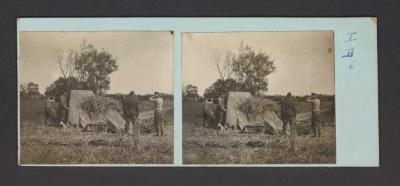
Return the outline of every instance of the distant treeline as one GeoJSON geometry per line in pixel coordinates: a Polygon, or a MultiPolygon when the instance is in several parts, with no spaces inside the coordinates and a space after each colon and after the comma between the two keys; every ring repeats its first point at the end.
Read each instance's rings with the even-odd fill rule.
{"type": "MultiPolygon", "coordinates": [[[[126,95],[126,94],[117,93],[115,94],[107,94],[104,96],[109,97],[119,100],[123,100],[126,95]]],[[[136,94],[137,97],[141,100],[147,100],[152,96],[154,95],[152,94],[136,94]]],[[[165,100],[173,100],[173,96],[172,94],[160,93],[162,98],[165,100]]]]}
{"type": "MultiPolygon", "coordinates": [[[[321,94],[317,94],[318,99],[320,99],[320,101],[335,101],[335,96],[333,95],[321,94]]],[[[282,98],[286,96],[287,95],[267,95],[265,96],[262,97],[265,98],[278,102],[279,102],[283,99],[282,98]]],[[[306,101],[307,98],[311,96],[310,95],[300,96],[296,96],[294,95],[295,100],[301,102],[306,101]]],[[[209,98],[213,98],[213,101],[216,105],[217,103],[217,97],[206,97],[209,98]]],[[[198,101],[202,102],[207,98],[202,97],[201,96],[198,100],[198,101]]],[[[193,100],[185,99],[183,100],[190,101],[195,101],[193,100]]]]}
{"type": "MultiPolygon", "coordinates": [[[[318,99],[320,99],[320,101],[335,101],[335,96],[333,95],[321,94],[317,94],[318,99]]],[[[279,101],[284,97],[286,96],[284,95],[267,95],[269,96],[264,96],[264,97],[275,101],[279,101]]],[[[309,97],[311,96],[309,95],[305,95],[307,96],[292,96],[294,97],[296,101],[304,101],[309,97]]]]}

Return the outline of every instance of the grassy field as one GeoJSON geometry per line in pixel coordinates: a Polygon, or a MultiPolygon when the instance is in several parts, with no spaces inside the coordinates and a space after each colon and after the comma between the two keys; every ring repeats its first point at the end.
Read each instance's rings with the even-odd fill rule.
{"type": "MultiPolygon", "coordinates": [[[[154,136],[154,127],[151,123],[140,121],[142,131],[141,136],[141,152],[136,152],[132,146],[132,137],[125,134],[116,134],[97,132],[82,132],[81,129],[69,128],[64,132],[62,128],[44,125],[44,102],[40,100],[21,100],[20,115],[21,113],[20,128],[20,163],[23,164],[168,164],[173,163],[173,121],[166,122],[165,131],[167,136],[163,137],[154,136]]],[[[143,111],[149,111],[152,103],[145,101],[141,103],[143,111]]],[[[172,108],[172,101],[165,101],[165,108],[172,108]]]]}
{"type": "MultiPolygon", "coordinates": [[[[298,123],[299,128],[309,132],[301,135],[295,139],[280,135],[256,134],[242,134],[232,130],[228,130],[223,133],[215,129],[202,127],[201,103],[193,102],[183,102],[183,164],[281,164],[287,163],[294,164],[334,164],[336,160],[335,123],[333,119],[326,114],[322,114],[322,137],[318,139],[311,137],[310,130],[310,119],[298,123]]],[[[306,114],[311,108],[310,104],[302,103],[296,105],[298,112],[306,114]]],[[[324,110],[331,108],[332,103],[328,102],[321,102],[321,109],[324,110]]]]}

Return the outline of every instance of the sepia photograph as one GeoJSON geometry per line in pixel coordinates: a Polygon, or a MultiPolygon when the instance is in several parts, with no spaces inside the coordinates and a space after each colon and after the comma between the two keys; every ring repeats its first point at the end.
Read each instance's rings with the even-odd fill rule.
{"type": "Polygon", "coordinates": [[[334,31],[291,31],[289,32],[248,32],[182,33],[182,76],[183,146],[183,164],[190,165],[210,165],[220,164],[224,165],[245,164],[336,164],[335,84],[334,31]]]}
{"type": "Polygon", "coordinates": [[[89,32],[53,32],[25,31],[18,33],[18,79],[19,101],[19,165],[62,165],[123,164],[173,164],[173,57],[173,32],[119,31],[89,32]]]}

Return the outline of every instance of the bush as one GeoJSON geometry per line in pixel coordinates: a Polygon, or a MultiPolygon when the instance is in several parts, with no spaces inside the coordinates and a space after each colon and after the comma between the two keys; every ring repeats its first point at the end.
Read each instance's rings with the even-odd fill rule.
{"type": "Polygon", "coordinates": [[[247,98],[246,100],[239,105],[239,109],[243,112],[246,113],[247,118],[254,117],[260,115],[261,115],[267,111],[279,112],[278,111],[279,109],[277,104],[274,101],[266,99],[260,98],[247,98]]]}
{"type": "Polygon", "coordinates": [[[117,100],[110,98],[99,96],[92,96],[94,97],[90,97],[87,101],[83,102],[81,106],[82,108],[90,117],[99,115],[100,113],[104,113],[108,110],[115,110],[119,111],[119,103],[117,100]]]}

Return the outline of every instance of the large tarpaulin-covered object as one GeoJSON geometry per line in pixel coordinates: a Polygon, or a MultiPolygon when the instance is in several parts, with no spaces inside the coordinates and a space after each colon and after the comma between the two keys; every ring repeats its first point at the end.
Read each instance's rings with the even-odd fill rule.
{"type": "Polygon", "coordinates": [[[229,92],[228,96],[227,105],[227,110],[226,121],[229,126],[233,126],[238,129],[242,130],[246,128],[246,126],[254,126],[262,124],[266,127],[270,128],[275,131],[278,130],[282,130],[283,124],[281,120],[277,115],[274,110],[269,111],[265,111],[265,112],[254,117],[248,117],[247,114],[240,110],[239,106],[248,99],[253,97],[249,92],[229,92]]]}
{"type": "MultiPolygon", "coordinates": [[[[94,116],[90,116],[86,111],[82,109],[82,104],[88,100],[92,97],[95,96],[93,92],[88,90],[72,90],[71,93],[69,103],[69,108],[68,122],[73,125],[79,126],[85,129],[89,125],[103,125],[105,124],[111,126],[110,130],[117,132],[121,132],[125,130],[125,120],[121,116],[116,110],[109,109],[104,112],[98,114],[94,116]]],[[[112,98],[107,98],[110,99],[112,98]]]]}

